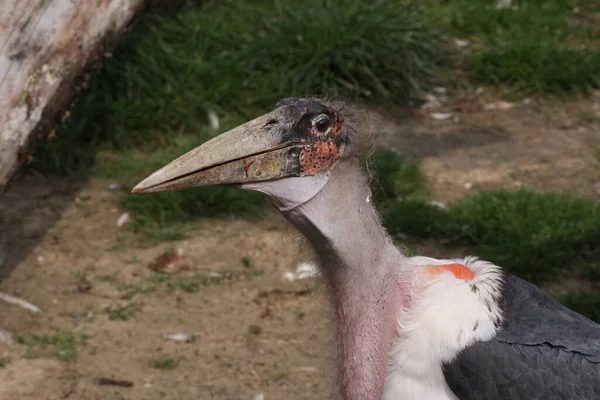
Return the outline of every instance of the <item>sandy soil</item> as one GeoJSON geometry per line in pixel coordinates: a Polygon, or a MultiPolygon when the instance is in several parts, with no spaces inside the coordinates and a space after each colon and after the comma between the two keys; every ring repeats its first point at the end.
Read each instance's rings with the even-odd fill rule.
{"type": "MultiPolygon", "coordinates": [[[[183,241],[144,248],[129,245],[130,234],[116,226],[122,211],[117,204],[118,193],[107,189],[111,182],[94,178],[84,182],[48,182],[32,176],[14,183],[0,200],[0,290],[27,300],[42,308],[39,314],[0,302],[0,327],[12,334],[13,340],[0,341],[0,361],[7,363],[0,371],[0,399],[80,399],[84,400],[143,399],[213,399],[224,400],[253,399],[262,392],[265,399],[327,399],[330,395],[331,350],[326,296],[321,285],[312,279],[287,281],[282,274],[295,270],[297,263],[312,259],[298,234],[275,211],[258,221],[235,220],[205,221],[183,241]],[[64,330],[78,337],[78,358],[64,362],[51,357],[29,358],[37,349],[17,342],[18,335],[52,335],[64,330]],[[150,266],[171,247],[182,254],[175,265],[184,268],[167,282],[153,282],[150,266]],[[183,332],[194,338],[188,342],[174,342],[165,336],[183,332]],[[174,368],[154,368],[153,361],[172,359],[174,368]],[[185,292],[185,282],[196,281],[196,291],[185,292]],[[104,384],[101,377],[121,381],[104,384]]],[[[399,117],[400,112],[389,112],[381,142],[421,161],[424,170],[430,178],[437,199],[448,202],[480,188],[527,186],[545,190],[570,190],[590,198],[600,198],[600,174],[595,152],[600,146],[600,96],[567,104],[534,101],[506,110],[463,112],[452,111],[458,119],[439,121],[427,116],[399,117]]],[[[460,251],[427,245],[422,246],[437,256],[460,251]]]]}

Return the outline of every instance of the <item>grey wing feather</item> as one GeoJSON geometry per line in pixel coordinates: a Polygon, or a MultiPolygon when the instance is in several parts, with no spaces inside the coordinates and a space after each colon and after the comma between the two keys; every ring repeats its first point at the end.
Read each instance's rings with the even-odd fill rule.
{"type": "Polygon", "coordinates": [[[493,340],[477,343],[461,352],[456,360],[444,366],[444,374],[451,389],[462,400],[542,400],[600,400],[600,325],[577,313],[566,308],[553,298],[530,284],[509,274],[505,280],[502,303],[505,318],[502,328],[493,340]]]}

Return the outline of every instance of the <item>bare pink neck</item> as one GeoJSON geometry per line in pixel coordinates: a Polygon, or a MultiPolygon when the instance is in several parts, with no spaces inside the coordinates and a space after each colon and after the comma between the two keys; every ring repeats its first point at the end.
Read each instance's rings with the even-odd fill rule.
{"type": "Polygon", "coordinates": [[[369,200],[370,192],[367,179],[363,174],[358,160],[349,159],[338,162],[325,186],[313,199],[297,208],[284,214],[309,240],[320,258],[323,272],[329,285],[333,305],[338,351],[338,384],[342,400],[381,400],[384,388],[389,350],[396,327],[396,320],[402,301],[402,292],[397,283],[404,257],[394,245],[382,227],[377,214],[369,200]]]}

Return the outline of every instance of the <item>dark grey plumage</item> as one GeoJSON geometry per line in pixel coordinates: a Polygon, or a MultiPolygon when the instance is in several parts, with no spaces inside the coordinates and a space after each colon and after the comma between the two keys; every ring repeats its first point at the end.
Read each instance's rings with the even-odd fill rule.
{"type": "Polygon", "coordinates": [[[504,287],[502,305],[505,321],[496,338],[486,342],[477,343],[461,352],[456,360],[444,366],[444,375],[451,389],[462,400],[600,400],[600,325],[577,313],[566,308],[553,298],[530,284],[512,275],[507,275],[504,287]]]}

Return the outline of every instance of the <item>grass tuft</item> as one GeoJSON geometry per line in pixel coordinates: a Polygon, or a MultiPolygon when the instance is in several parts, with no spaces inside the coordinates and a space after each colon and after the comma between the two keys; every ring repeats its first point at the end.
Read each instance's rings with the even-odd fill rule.
{"type": "Polygon", "coordinates": [[[158,369],[173,369],[177,366],[178,362],[174,359],[169,357],[163,357],[152,360],[150,364],[153,368],[158,369]]]}
{"type": "MultiPolygon", "coordinates": [[[[108,314],[109,320],[116,321],[127,321],[129,320],[140,312],[142,307],[139,303],[132,302],[127,304],[115,304],[108,308],[108,314]]],[[[123,288],[126,289],[133,290],[130,288],[123,288]]]]}
{"type": "MultiPolygon", "coordinates": [[[[188,277],[182,277],[172,281],[168,282],[167,285],[168,290],[172,292],[172,291],[179,290],[189,293],[193,293],[199,291],[200,287],[199,282],[195,279],[188,277]]],[[[202,282],[207,285],[211,283],[208,278],[204,278],[207,279],[202,282]]],[[[219,283],[220,281],[215,280],[214,283],[219,283]]]]}
{"type": "Polygon", "coordinates": [[[382,214],[388,232],[392,235],[406,234],[418,238],[443,238],[451,233],[452,223],[451,216],[444,210],[436,206],[432,205],[421,199],[406,199],[388,203],[382,214]]]}
{"type": "Polygon", "coordinates": [[[533,94],[550,95],[561,94],[587,94],[594,88],[600,87],[600,50],[600,31],[596,23],[598,16],[592,1],[580,0],[541,0],[513,1],[511,7],[498,9],[496,1],[484,0],[459,0],[450,2],[442,0],[425,0],[421,5],[429,24],[441,27],[452,36],[467,39],[472,43],[464,52],[467,73],[473,82],[499,86],[514,98],[533,94]]]}
{"type": "Polygon", "coordinates": [[[594,89],[600,87],[600,51],[577,48],[565,48],[549,42],[528,41],[486,49],[473,54],[468,58],[467,69],[471,77],[475,82],[495,85],[505,85],[522,95],[537,94],[588,94],[594,89]]]}
{"type": "Polygon", "coordinates": [[[370,158],[369,163],[372,176],[372,182],[373,194],[375,202],[382,205],[390,201],[407,198],[418,197],[424,197],[427,193],[427,181],[418,164],[406,160],[392,151],[378,148],[370,158]]]}
{"type": "Polygon", "coordinates": [[[437,16],[437,20],[444,23],[453,33],[467,36],[475,39],[486,38],[493,43],[513,41],[517,38],[521,39],[526,36],[531,36],[541,38],[566,39],[572,36],[588,33],[586,27],[570,24],[570,18],[575,17],[574,8],[582,5],[585,1],[575,0],[521,0],[513,1],[511,7],[497,7],[498,1],[480,0],[461,0],[449,2],[442,0],[425,1],[431,8],[430,12],[437,16]]]}
{"type": "Polygon", "coordinates": [[[73,361],[77,359],[78,355],[78,346],[87,340],[88,335],[77,335],[70,331],[61,331],[53,335],[21,335],[17,336],[17,342],[27,346],[27,350],[25,354],[25,358],[32,358],[51,357],[63,361],[73,361]]]}

